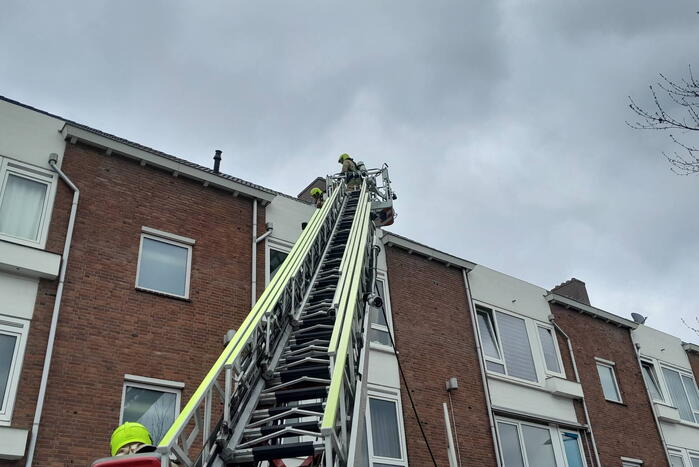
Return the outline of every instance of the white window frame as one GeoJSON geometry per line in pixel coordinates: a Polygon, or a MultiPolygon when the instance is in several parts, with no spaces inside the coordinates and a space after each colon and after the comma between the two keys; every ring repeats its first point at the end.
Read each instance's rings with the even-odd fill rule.
{"type": "MultiPolygon", "coordinates": [[[[384,309],[387,326],[380,325],[380,324],[371,322],[371,315],[370,318],[370,328],[379,331],[389,333],[389,336],[394,336],[393,329],[391,306],[389,294],[389,287],[387,273],[383,271],[377,271],[377,275],[376,280],[382,282],[383,288],[384,309]]],[[[378,342],[372,342],[369,335],[370,345],[370,349],[383,351],[393,353],[396,351],[392,346],[383,344],[378,342]]]]}
{"type": "MultiPolygon", "coordinates": [[[[695,390],[699,395],[699,387],[697,386],[697,382],[691,370],[678,367],[664,362],[658,361],[658,367],[661,371],[657,373],[662,373],[662,368],[676,372],[680,375],[680,379],[683,376],[690,378],[694,383],[695,390]]],[[[666,404],[672,407],[677,408],[673,399],[672,401],[672,395],[667,384],[664,374],[662,374],[663,382],[663,388],[668,396],[664,402],[666,404]]],[[[699,412],[692,410],[696,421],[694,422],[688,421],[680,418],[680,423],[695,426],[699,425],[699,412]]],[[[689,399],[689,395],[687,393],[683,383],[683,390],[689,399]]],[[[691,400],[690,402],[690,408],[691,406],[691,400]]]]}
{"type": "Polygon", "coordinates": [[[14,336],[17,338],[11,363],[5,394],[0,396],[0,426],[10,426],[19,383],[26,347],[27,338],[30,322],[26,320],[0,315],[0,333],[14,336]]]}
{"type": "Polygon", "coordinates": [[[568,467],[568,463],[562,438],[564,433],[572,433],[578,436],[577,440],[580,454],[583,463],[583,467],[587,467],[587,461],[582,440],[581,432],[571,429],[564,428],[553,423],[549,424],[541,424],[507,417],[497,416],[495,422],[498,438],[497,447],[499,451],[501,459],[505,458],[502,450],[500,428],[499,424],[502,423],[516,426],[520,444],[520,451],[525,467],[537,467],[529,464],[526,451],[526,445],[523,434],[522,426],[528,426],[548,430],[552,441],[552,447],[554,454],[554,458],[557,466],[568,467]]]}
{"type": "Polygon", "coordinates": [[[181,392],[185,385],[184,383],[128,374],[124,374],[124,379],[119,417],[119,425],[123,424],[124,406],[127,386],[132,387],[167,393],[172,393],[176,395],[175,410],[175,419],[179,415],[181,407],[181,392]]]}
{"type": "Polygon", "coordinates": [[[556,331],[553,327],[539,323],[536,323],[536,337],[538,344],[545,373],[548,376],[553,376],[565,379],[566,376],[557,337],[556,331]],[[560,371],[556,372],[548,369],[543,347],[543,343],[539,334],[539,328],[550,331],[560,371]]]}
{"type": "MultiPolygon", "coordinates": [[[[489,376],[535,387],[544,387],[546,378],[550,376],[555,376],[565,378],[565,370],[555,333],[553,334],[557,360],[561,369],[561,373],[555,373],[547,371],[543,351],[538,334],[537,326],[553,330],[548,324],[492,305],[474,300],[477,315],[480,311],[489,315],[490,323],[494,326],[496,345],[500,355],[500,359],[483,355],[484,360],[503,365],[505,369],[505,374],[490,370],[486,367],[486,372],[489,376]],[[537,380],[533,381],[508,374],[508,367],[504,354],[501,335],[496,312],[511,316],[520,319],[524,322],[537,380]],[[536,333],[536,337],[531,336],[536,333]]],[[[481,346],[483,342],[481,336],[480,327],[475,322],[481,346]]]]}
{"type": "Polygon", "coordinates": [[[649,365],[652,371],[651,372],[655,383],[659,393],[660,393],[660,399],[653,399],[650,389],[646,389],[653,402],[666,403],[666,398],[665,396],[666,392],[663,386],[662,377],[659,370],[660,367],[652,360],[641,356],[641,366],[643,382],[647,386],[645,382],[645,378],[643,375],[643,365],[649,365]]]}
{"type": "Polygon", "coordinates": [[[484,360],[504,366],[505,373],[499,373],[488,369],[486,364],[486,371],[490,374],[498,375],[503,377],[514,378],[514,377],[507,375],[507,367],[505,362],[499,333],[495,319],[495,314],[493,309],[492,309],[477,305],[476,308],[476,321],[475,326],[477,327],[479,338],[479,342],[482,348],[483,344],[482,335],[478,321],[478,314],[480,313],[486,315],[486,319],[489,327],[491,328],[495,343],[494,342],[500,356],[500,359],[486,355],[482,352],[484,360]]]}
{"type": "Polygon", "coordinates": [[[616,366],[615,362],[611,361],[601,358],[595,357],[596,370],[598,371],[598,378],[600,381],[600,386],[602,389],[603,396],[606,401],[616,403],[623,404],[623,399],[615,369],[616,366]],[[610,369],[612,374],[612,379],[615,386],[616,391],[620,400],[608,399],[606,394],[604,394],[604,387],[601,380],[599,376],[599,371],[597,370],[597,366],[602,366],[606,367],[610,369]]]}
{"type": "Polygon", "coordinates": [[[289,254],[293,248],[293,244],[283,241],[279,239],[273,239],[268,237],[265,241],[265,285],[268,286],[271,280],[270,261],[271,250],[276,250],[283,253],[289,254]]]}
{"type": "Polygon", "coordinates": [[[374,456],[370,405],[367,399],[365,418],[366,416],[366,434],[369,459],[369,464],[371,467],[375,463],[391,464],[401,466],[408,466],[407,452],[404,427],[403,414],[400,396],[397,392],[369,388],[367,397],[391,402],[396,404],[397,423],[400,445],[401,459],[378,456],[374,456]]]}
{"type": "Polygon", "coordinates": [[[0,207],[2,204],[9,175],[13,175],[46,185],[46,194],[39,224],[37,239],[33,240],[18,237],[3,233],[0,233],[0,240],[5,240],[10,242],[32,247],[44,249],[46,243],[46,239],[50,223],[51,214],[56,190],[55,176],[53,172],[23,163],[15,160],[0,156],[0,207]]]}
{"type": "Polygon", "coordinates": [[[644,463],[643,460],[632,458],[625,457],[621,457],[622,465],[622,467],[642,467],[644,463]]]}
{"type": "Polygon", "coordinates": [[[142,227],[142,231],[139,242],[139,249],[135,285],[136,289],[152,292],[162,295],[180,298],[189,299],[190,291],[191,270],[193,245],[195,244],[195,240],[155,229],[147,227],[142,227]],[[185,282],[185,291],[184,295],[180,295],[140,286],[139,283],[144,237],[145,238],[187,249],[186,277],[185,282]]]}

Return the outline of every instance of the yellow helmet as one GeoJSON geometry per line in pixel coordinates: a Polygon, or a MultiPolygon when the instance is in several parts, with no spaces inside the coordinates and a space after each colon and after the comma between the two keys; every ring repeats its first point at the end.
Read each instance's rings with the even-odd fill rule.
{"type": "Polygon", "coordinates": [[[318,196],[322,195],[322,191],[320,188],[314,187],[316,188],[312,188],[310,191],[311,196],[318,196]]]}
{"type": "Polygon", "coordinates": [[[124,446],[131,443],[137,442],[149,445],[152,444],[151,437],[146,427],[140,423],[130,422],[126,422],[114,430],[111,437],[111,455],[113,456],[124,446]]]}
{"type": "Polygon", "coordinates": [[[341,163],[346,159],[350,158],[350,156],[348,154],[344,153],[339,157],[338,162],[341,163]]]}

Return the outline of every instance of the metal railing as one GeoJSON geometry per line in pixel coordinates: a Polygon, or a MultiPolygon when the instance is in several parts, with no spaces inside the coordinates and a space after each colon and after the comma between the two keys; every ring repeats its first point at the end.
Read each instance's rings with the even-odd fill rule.
{"type": "Polygon", "coordinates": [[[216,440],[224,440],[231,435],[237,424],[241,409],[251,397],[257,385],[269,371],[269,365],[285,329],[292,317],[295,309],[302,300],[307,291],[341,209],[345,190],[345,182],[335,181],[332,187],[332,193],[322,208],[315,212],[300,237],[260,298],[204,378],[157,447],[157,451],[161,454],[163,467],[169,465],[169,456],[173,455],[184,466],[206,465],[220,447],[216,440]],[[212,420],[219,420],[213,425],[212,420]]]}

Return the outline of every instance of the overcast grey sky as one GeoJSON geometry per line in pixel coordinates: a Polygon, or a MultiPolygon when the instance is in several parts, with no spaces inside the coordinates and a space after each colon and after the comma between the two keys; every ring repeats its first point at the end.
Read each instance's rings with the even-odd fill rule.
{"type": "Polygon", "coordinates": [[[0,20],[0,94],[209,166],[214,148],[224,150],[222,168],[228,173],[294,195],[313,177],[337,170],[337,154],[347,152],[371,165],[388,162],[398,194],[396,232],[549,289],[574,275],[586,282],[593,305],[627,317],[632,311],[650,315],[649,325],[699,342],[679,319],[699,316],[696,294],[699,275],[699,177],[672,175],[659,152],[673,148],[666,135],[629,129],[628,94],[647,102],[647,87],[661,72],[680,78],[697,58],[699,39],[699,1],[560,0],[331,2],[327,1],[248,2],[102,1],[40,2],[4,0],[0,20]]]}

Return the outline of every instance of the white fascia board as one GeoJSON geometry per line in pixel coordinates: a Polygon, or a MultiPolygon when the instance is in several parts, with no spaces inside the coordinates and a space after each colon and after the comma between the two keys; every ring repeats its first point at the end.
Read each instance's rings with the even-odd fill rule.
{"type": "Polygon", "coordinates": [[[466,260],[435,249],[425,245],[416,242],[407,238],[393,234],[385,231],[381,239],[384,245],[391,247],[394,246],[406,250],[410,253],[416,253],[429,259],[443,263],[448,266],[455,266],[471,271],[476,265],[476,264],[466,260]]]}
{"type": "Polygon", "coordinates": [[[106,150],[111,150],[111,154],[116,154],[144,162],[151,166],[159,168],[201,182],[207,182],[208,185],[261,200],[266,204],[270,203],[277,195],[272,194],[196,168],[175,161],[167,158],[101,135],[96,134],[85,129],[66,124],[60,132],[65,139],[75,139],[106,150]]]}
{"type": "Polygon", "coordinates": [[[0,426],[0,459],[7,460],[16,460],[21,459],[24,455],[27,441],[28,431],[27,429],[22,429],[0,426]]]}
{"type": "Polygon", "coordinates": [[[682,347],[686,350],[684,351],[690,352],[699,353],[699,345],[691,343],[686,342],[682,344],[682,347]]]}
{"type": "Polygon", "coordinates": [[[34,248],[29,247],[22,245],[0,240],[0,270],[14,274],[47,279],[55,279],[58,275],[60,268],[61,256],[57,254],[34,248]]]}
{"type": "Polygon", "coordinates": [[[568,308],[572,308],[576,310],[615,324],[632,329],[636,329],[639,325],[632,321],[623,318],[598,308],[578,302],[570,298],[553,293],[550,293],[544,297],[550,303],[558,304],[568,308]]]}

